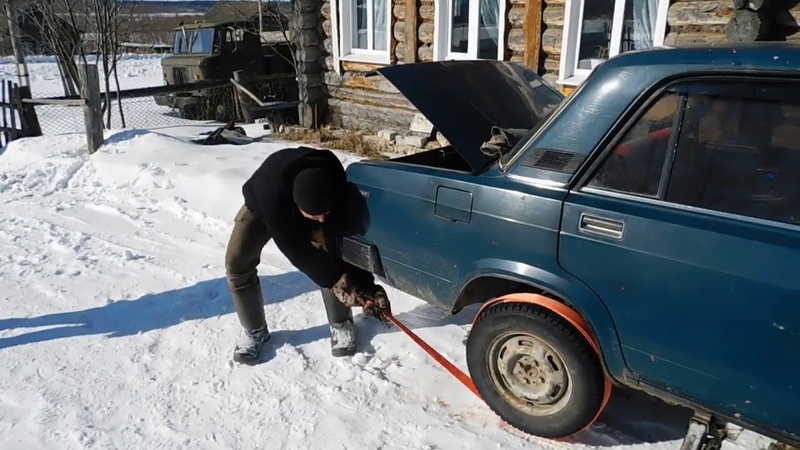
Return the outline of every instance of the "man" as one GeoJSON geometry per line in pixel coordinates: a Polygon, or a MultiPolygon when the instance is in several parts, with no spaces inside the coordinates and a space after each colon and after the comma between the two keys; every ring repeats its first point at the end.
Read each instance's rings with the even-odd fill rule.
{"type": "Polygon", "coordinates": [[[331,333],[332,356],[351,356],[356,352],[352,307],[361,306],[366,313],[380,317],[380,308],[390,307],[384,289],[375,284],[373,275],[343,261],[338,254],[339,239],[359,226],[364,212],[358,209],[363,199],[354,184],[347,182],[343,165],[331,151],[300,147],[280,150],[269,156],[243,185],[244,204],[236,216],[226,253],[226,271],[228,284],[239,320],[244,329],[244,337],[234,350],[233,361],[249,364],[255,363],[262,346],[270,336],[264,313],[262,292],[257,272],[262,249],[272,238],[278,248],[296,268],[305,274],[321,289],[331,333]]]}

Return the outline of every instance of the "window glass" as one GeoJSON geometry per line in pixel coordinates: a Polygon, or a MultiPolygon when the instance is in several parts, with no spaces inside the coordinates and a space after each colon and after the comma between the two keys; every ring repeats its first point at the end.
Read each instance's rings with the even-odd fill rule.
{"type": "Polygon", "coordinates": [[[389,4],[389,0],[373,0],[373,50],[387,50],[387,9],[389,4]]]}
{"type": "Polygon", "coordinates": [[[456,53],[467,53],[468,49],[469,19],[469,0],[451,0],[451,4],[452,12],[451,16],[450,41],[450,51],[456,53]]]}
{"type": "Polygon", "coordinates": [[[625,0],[623,29],[620,47],[620,52],[650,48],[653,44],[654,32],[656,24],[659,0],[625,0]]]}
{"type": "Polygon", "coordinates": [[[355,5],[356,25],[354,30],[355,36],[355,40],[353,48],[364,49],[368,49],[368,45],[367,0],[356,0],[355,5]]]}
{"type": "Polygon", "coordinates": [[[584,0],[583,5],[583,12],[581,20],[581,31],[579,41],[577,69],[592,69],[598,64],[609,57],[609,48],[615,5],[615,0],[584,0]]]}
{"type": "Polygon", "coordinates": [[[800,103],[792,103],[764,98],[744,98],[689,94],[687,104],[667,192],[666,201],[752,217],[796,224],[800,224],[800,184],[796,181],[800,170],[800,103]]]}
{"type": "Polygon", "coordinates": [[[498,32],[499,0],[479,0],[479,21],[478,36],[479,42],[478,59],[498,59],[498,42],[499,44],[498,32]]]}
{"type": "Polygon", "coordinates": [[[641,115],[603,162],[599,169],[587,185],[592,187],[645,196],[657,196],[675,116],[679,102],[678,95],[670,93],[662,96],[641,115]]]}

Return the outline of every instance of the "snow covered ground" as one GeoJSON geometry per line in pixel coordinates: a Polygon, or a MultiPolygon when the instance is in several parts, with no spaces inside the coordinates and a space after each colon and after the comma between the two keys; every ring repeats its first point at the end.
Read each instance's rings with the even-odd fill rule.
{"type": "MultiPolygon", "coordinates": [[[[51,135],[17,141],[0,151],[0,362],[0,449],[291,449],[591,449],[677,449],[687,426],[687,413],[631,392],[618,391],[598,425],[566,443],[526,437],[503,426],[496,416],[401,332],[357,315],[359,353],[351,358],[331,358],[322,298],[308,278],[296,271],[271,243],[265,249],[259,269],[264,289],[267,318],[273,333],[266,363],[252,367],[231,364],[231,350],[240,330],[224,280],[224,251],[234,215],[241,203],[240,185],[267,155],[286,144],[269,139],[245,146],[198,146],[188,140],[211,126],[111,131],[99,152],[89,158],[82,134],[51,135]]],[[[396,316],[465,370],[464,342],[475,307],[451,317],[415,298],[388,289],[396,316]]],[[[157,58],[131,59],[131,85],[148,85],[159,71],[157,58]]],[[[59,93],[48,83],[46,62],[38,75],[33,64],[34,91],[59,93]]],[[[762,448],[756,435],[738,446],[726,448],[762,448]]],[[[357,159],[351,155],[338,153],[345,165],[357,159]]]]}

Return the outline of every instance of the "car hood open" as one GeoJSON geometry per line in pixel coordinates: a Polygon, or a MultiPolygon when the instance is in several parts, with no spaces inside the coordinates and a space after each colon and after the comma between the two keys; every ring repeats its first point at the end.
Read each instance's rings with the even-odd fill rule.
{"type": "Polygon", "coordinates": [[[375,71],[384,77],[424,115],[466,161],[475,173],[481,172],[497,158],[481,152],[481,145],[490,139],[492,127],[530,129],[565,97],[535,73],[514,62],[486,60],[466,61],[445,61],[388,66],[375,71]]]}

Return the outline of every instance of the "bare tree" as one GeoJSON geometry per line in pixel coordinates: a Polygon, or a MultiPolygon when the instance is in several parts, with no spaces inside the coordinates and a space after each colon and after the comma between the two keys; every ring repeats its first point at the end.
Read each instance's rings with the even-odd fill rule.
{"type": "Polygon", "coordinates": [[[34,43],[56,57],[58,69],[61,75],[65,95],[77,95],[79,91],[79,74],[77,66],[76,56],[85,64],[86,56],[81,39],[82,34],[80,4],[71,0],[17,0],[14,8],[0,12],[10,23],[16,24],[15,31],[19,31],[19,39],[34,43]]]}
{"type": "MultiPolygon", "coordinates": [[[[116,87],[115,93],[120,91],[118,71],[118,64],[121,57],[120,49],[123,39],[130,35],[130,28],[133,16],[136,12],[137,4],[130,1],[123,2],[119,0],[85,0],[91,24],[90,28],[95,39],[95,54],[98,62],[102,68],[105,95],[102,106],[102,110],[106,117],[106,129],[111,127],[111,80],[113,76],[116,87]]],[[[119,113],[122,127],[125,128],[125,120],[120,97],[117,95],[119,113]]]]}

